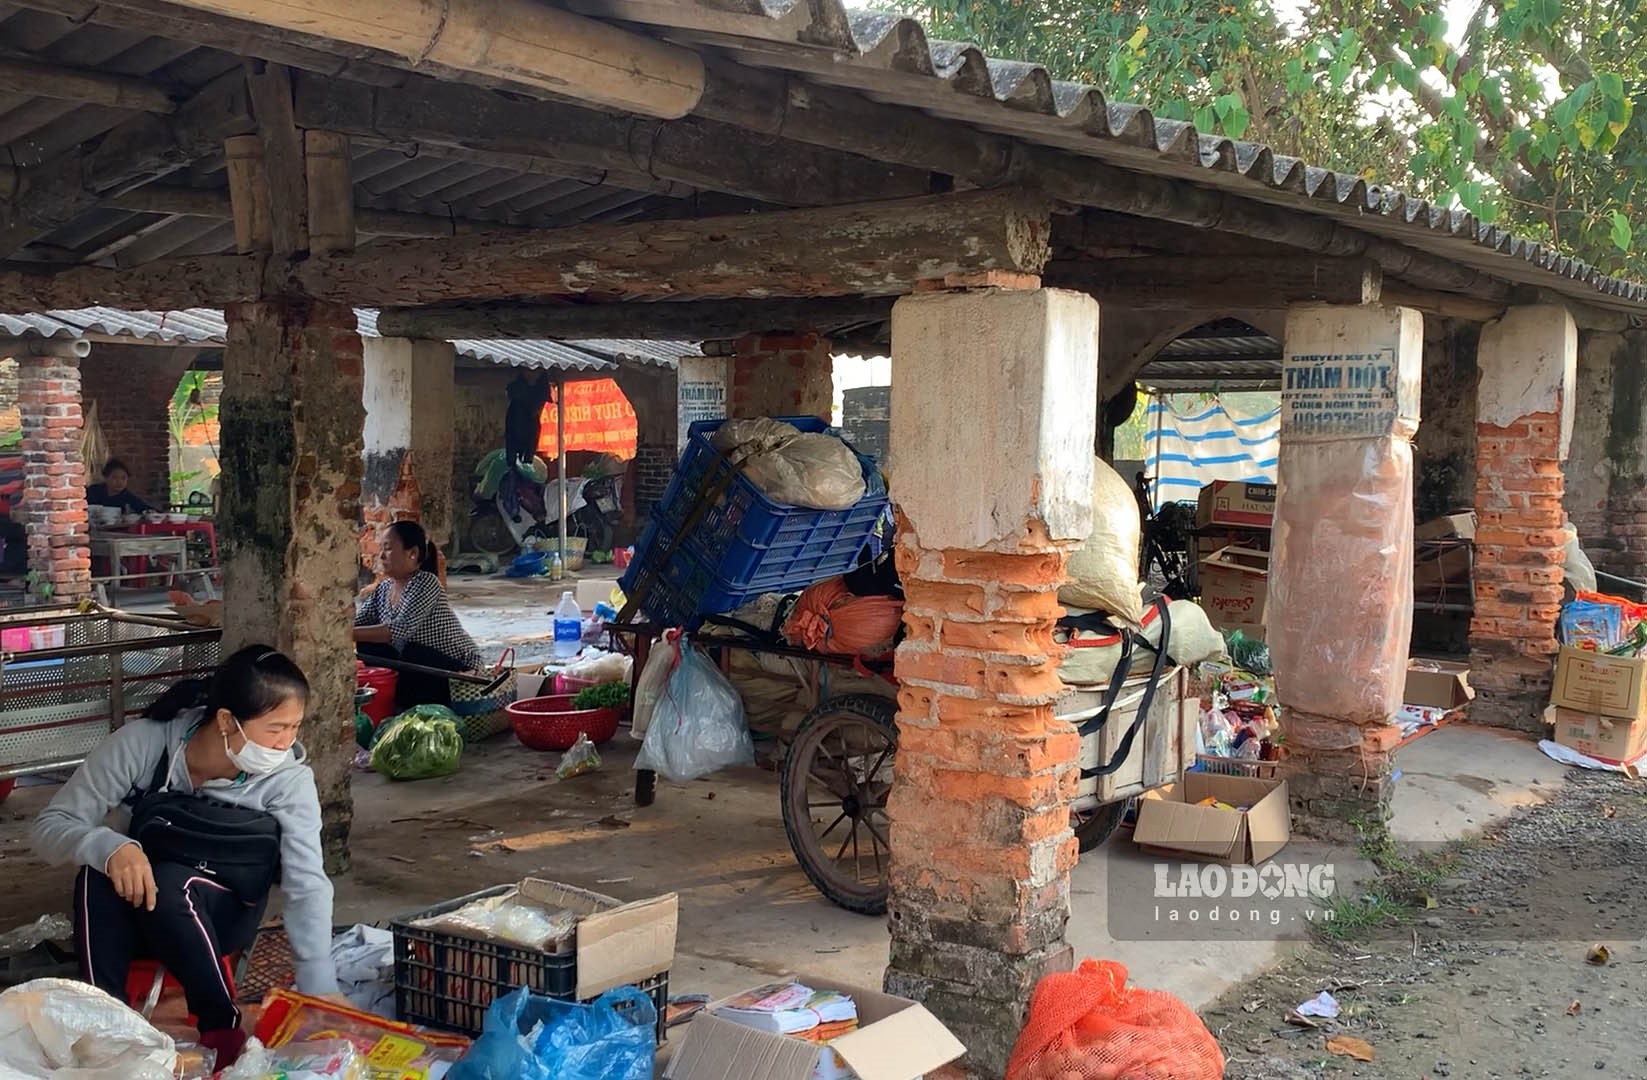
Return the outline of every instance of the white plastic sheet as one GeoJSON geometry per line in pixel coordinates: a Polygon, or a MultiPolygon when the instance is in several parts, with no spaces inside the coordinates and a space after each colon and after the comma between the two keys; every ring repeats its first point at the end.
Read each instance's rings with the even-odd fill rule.
{"type": "Polygon", "coordinates": [[[0,1080],[172,1080],[177,1057],[174,1042],[127,1006],[97,988],[72,980],[40,979],[0,992],[0,1080]]]}
{"type": "Polygon", "coordinates": [[[1630,764],[1612,764],[1583,754],[1569,747],[1547,740],[1541,740],[1538,745],[1540,750],[1551,759],[1564,764],[1597,771],[1611,771],[1624,773],[1628,775],[1640,775],[1647,766],[1647,753],[1630,764]]]}

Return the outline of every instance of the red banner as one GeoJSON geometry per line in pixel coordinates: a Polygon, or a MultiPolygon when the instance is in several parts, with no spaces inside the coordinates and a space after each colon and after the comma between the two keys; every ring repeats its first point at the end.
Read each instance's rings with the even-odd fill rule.
{"type": "MultiPolygon", "coordinates": [[[[565,383],[566,427],[566,449],[611,453],[627,461],[635,456],[637,444],[637,423],[635,411],[613,379],[600,379],[565,383]]],[[[553,402],[544,408],[538,453],[547,461],[553,461],[557,454],[556,443],[557,406],[553,402]]]]}

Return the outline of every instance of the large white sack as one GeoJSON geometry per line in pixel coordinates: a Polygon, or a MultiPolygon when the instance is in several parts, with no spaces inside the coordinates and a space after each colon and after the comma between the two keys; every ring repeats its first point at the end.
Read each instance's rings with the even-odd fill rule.
{"type": "Polygon", "coordinates": [[[97,988],[74,980],[38,979],[0,992],[0,1077],[13,1080],[172,1080],[176,1059],[174,1041],[147,1022],[141,1015],[97,988]]]}
{"type": "Polygon", "coordinates": [[[1133,490],[1102,458],[1094,460],[1093,508],[1093,529],[1080,550],[1069,556],[1068,573],[1071,580],[1059,590],[1060,601],[1068,606],[1100,610],[1137,625],[1142,616],[1141,590],[1138,575],[1141,529],[1139,509],[1133,490]]]}

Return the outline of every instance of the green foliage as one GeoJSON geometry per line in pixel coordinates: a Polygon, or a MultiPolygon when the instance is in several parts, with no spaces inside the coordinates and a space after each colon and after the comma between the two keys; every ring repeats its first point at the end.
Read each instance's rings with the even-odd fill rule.
{"type": "Polygon", "coordinates": [[[1638,190],[1647,171],[1647,119],[1635,105],[1647,95],[1647,55],[1638,46],[1647,33],[1647,11],[1635,0],[1479,0],[1461,10],[1440,0],[1307,0],[1300,25],[1290,25],[1267,0],[930,0],[893,6],[925,21],[936,38],[974,42],[994,56],[1040,62],[1056,76],[1097,85],[1109,99],[1146,104],[1157,117],[1192,121],[1200,131],[1265,142],[1279,152],[1391,186],[1561,247],[1611,272],[1647,278],[1647,259],[1636,242],[1638,190]],[[1449,24],[1447,10],[1468,17],[1449,24]]]}
{"type": "Polygon", "coordinates": [[[572,707],[576,710],[587,710],[617,708],[622,708],[628,705],[630,700],[630,689],[628,684],[623,682],[611,682],[585,688],[573,696],[572,707]]]}

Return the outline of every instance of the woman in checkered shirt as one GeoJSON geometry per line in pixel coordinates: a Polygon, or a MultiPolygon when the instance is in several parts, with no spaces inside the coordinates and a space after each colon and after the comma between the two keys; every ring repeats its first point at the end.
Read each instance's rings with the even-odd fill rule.
{"type": "MultiPolygon", "coordinates": [[[[382,567],[385,577],[358,608],[354,636],[360,655],[392,660],[453,672],[469,672],[480,668],[480,651],[453,611],[436,572],[440,555],[422,527],[414,522],[404,521],[390,525],[382,545],[382,567]]],[[[398,673],[395,708],[402,711],[421,704],[450,704],[450,684],[446,678],[402,670],[398,673]]]]}

